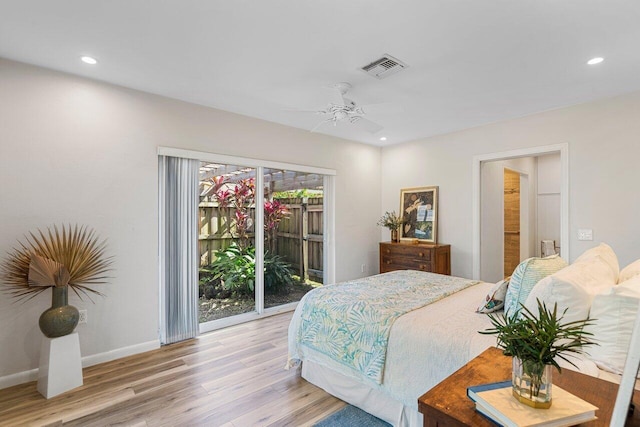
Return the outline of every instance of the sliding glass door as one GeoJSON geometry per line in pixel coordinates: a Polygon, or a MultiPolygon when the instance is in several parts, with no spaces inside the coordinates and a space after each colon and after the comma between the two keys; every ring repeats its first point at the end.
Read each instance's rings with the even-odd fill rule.
{"type": "Polygon", "coordinates": [[[198,225],[197,230],[199,252],[197,262],[199,269],[198,299],[200,331],[203,332],[286,310],[292,310],[305,293],[322,284],[332,273],[328,253],[333,253],[331,236],[333,220],[325,195],[326,182],[332,183],[332,171],[306,167],[266,162],[201,153],[199,175],[198,225]]]}

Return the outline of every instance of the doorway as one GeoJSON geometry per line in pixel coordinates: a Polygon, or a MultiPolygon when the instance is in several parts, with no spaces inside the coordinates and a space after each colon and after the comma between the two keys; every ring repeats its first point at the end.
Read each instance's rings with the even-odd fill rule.
{"type": "MultiPolygon", "coordinates": [[[[554,154],[559,157],[556,180],[558,187],[557,194],[552,196],[560,214],[556,216],[555,221],[558,231],[557,245],[561,256],[569,260],[569,234],[568,197],[569,179],[568,156],[568,143],[537,147],[475,156],[473,160],[473,199],[472,203],[473,235],[473,278],[477,280],[494,281],[493,278],[503,276],[505,268],[503,262],[504,230],[502,226],[503,214],[503,177],[501,168],[499,175],[500,181],[495,185],[500,188],[499,196],[491,196],[491,192],[487,191],[487,183],[482,181],[482,174],[483,168],[496,162],[526,158],[541,158],[547,155],[554,154]],[[497,253],[499,258],[498,267],[487,273],[486,264],[496,265],[495,256],[484,253],[483,249],[491,248],[492,254],[497,253]],[[501,208],[493,215],[483,215],[483,205],[501,208]],[[487,238],[487,236],[499,236],[497,245],[491,245],[487,238]],[[498,245],[500,250],[495,252],[498,245]]],[[[538,243],[539,238],[545,238],[538,235],[537,230],[539,224],[538,213],[539,207],[537,203],[527,209],[521,209],[520,221],[536,225],[527,228],[531,234],[531,245],[530,254],[539,256],[540,245],[538,243]]],[[[531,176],[528,185],[522,185],[522,173],[520,178],[521,198],[525,188],[529,189],[534,188],[536,192],[535,181],[531,176]]],[[[542,194],[536,194],[539,200],[546,200],[549,196],[542,194]]],[[[521,245],[520,255],[522,256],[523,235],[521,226],[521,245]]],[[[540,206],[550,205],[546,202],[540,206]]]]}

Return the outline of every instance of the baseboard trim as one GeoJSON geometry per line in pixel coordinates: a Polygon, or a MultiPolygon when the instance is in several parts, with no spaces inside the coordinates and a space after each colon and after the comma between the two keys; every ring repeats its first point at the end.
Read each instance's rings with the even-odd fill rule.
{"type": "MultiPolygon", "coordinates": [[[[82,364],[83,368],[141,353],[159,348],[160,344],[159,339],[147,342],[138,344],[88,356],[82,357],[82,364]]],[[[0,389],[38,380],[38,368],[37,368],[0,377],[0,389]]]]}
{"type": "Polygon", "coordinates": [[[88,356],[82,358],[82,364],[83,368],[133,355],[156,349],[160,347],[160,340],[155,340],[109,351],[88,356]]]}

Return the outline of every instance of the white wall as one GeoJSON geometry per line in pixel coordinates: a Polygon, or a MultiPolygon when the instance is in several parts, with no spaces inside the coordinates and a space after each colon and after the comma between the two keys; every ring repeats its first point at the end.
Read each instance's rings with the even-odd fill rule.
{"type": "Polygon", "coordinates": [[[520,260],[528,258],[534,249],[535,231],[536,225],[534,221],[523,221],[523,219],[531,218],[535,215],[536,193],[535,189],[536,181],[536,157],[525,157],[516,159],[482,162],[481,167],[481,245],[480,268],[480,280],[495,282],[510,274],[504,270],[504,170],[509,169],[527,176],[527,188],[521,188],[521,205],[528,207],[527,212],[521,211],[521,243],[520,260]]]}
{"type": "MultiPolygon", "coordinates": [[[[114,280],[99,289],[108,296],[96,299],[96,305],[71,297],[70,302],[80,308],[88,308],[88,324],[78,326],[82,355],[94,361],[156,346],[158,337],[157,146],[165,146],[336,169],[336,279],[345,280],[376,272],[378,232],[376,224],[380,210],[380,148],[373,147],[165,98],[10,61],[0,59],[0,259],[29,231],[59,223],[88,224],[108,241],[109,252],[115,256],[114,280]],[[367,264],[366,272],[361,273],[360,265],[367,264]]],[[[37,326],[40,313],[50,306],[50,291],[20,305],[3,295],[0,301],[0,386],[27,379],[22,373],[37,367],[41,334],[37,326]]]]}
{"type": "Polygon", "coordinates": [[[637,187],[640,182],[640,169],[637,164],[640,157],[640,92],[552,111],[448,134],[383,148],[382,157],[382,210],[397,208],[400,188],[414,186],[439,185],[439,242],[452,244],[452,273],[457,276],[472,277],[472,161],[474,156],[531,147],[565,143],[569,144],[569,201],[570,261],[599,242],[606,242],[614,248],[623,266],[640,257],[640,199],[637,187]],[[584,242],[576,240],[578,228],[593,228],[594,242],[584,242]]]}

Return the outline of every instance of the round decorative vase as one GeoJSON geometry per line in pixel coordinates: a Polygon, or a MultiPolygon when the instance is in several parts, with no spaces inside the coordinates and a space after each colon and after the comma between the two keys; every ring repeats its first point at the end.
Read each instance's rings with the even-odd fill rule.
{"type": "Polygon", "coordinates": [[[517,357],[513,357],[512,366],[512,389],[513,395],[518,401],[534,408],[539,408],[546,409],[552,406],[552,372],[553,366],[544,364],[538,361],[522,360],[517,357]]]}
{"type": "Polygon", "coordinates": [[[44,335],[49,338],[54,338],[64,336],[73,332],[79,321],[79,312],[76,308],[68,304],[68,286],[62,287],[52,287],[52,307],[42,313],[39,319],[39,326],[44,335]]]}
{"type": "Polygon", "coordinates": [[[399,242],[399,233],[398,229],[391,229],[391,241],[394,242],[399,242]]]}

